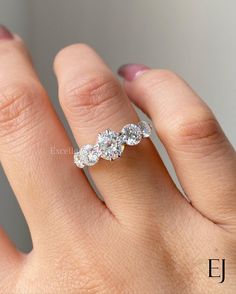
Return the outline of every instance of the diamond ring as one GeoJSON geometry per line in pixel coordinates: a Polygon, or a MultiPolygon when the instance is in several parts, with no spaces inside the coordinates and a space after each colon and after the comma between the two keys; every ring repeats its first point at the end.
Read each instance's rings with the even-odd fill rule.
{"type": "Polygon", "coordinates": [[[116,132],[108,129],[98,135],[96,144],[92,145],[88,144],[81,147],[80,150],[74,153],[74,162],[79,168],[83,168],[86,166],[93,166],[98,162],[100,158],[112,161],[120,157],[124,151],[125,145],[132,146],[139,144],[142,138],[146,138],[150,137],[152,128],[148,122],[144,121],[141,121],[137,124],[128,124],[124,126],[120,132],[116,132]]]}

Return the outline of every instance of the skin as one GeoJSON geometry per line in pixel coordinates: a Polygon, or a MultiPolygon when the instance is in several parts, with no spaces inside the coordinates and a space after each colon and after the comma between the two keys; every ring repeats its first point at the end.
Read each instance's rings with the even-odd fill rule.
{"type": "Polygon", "coordinates": [[[49,151],[53,146],[61,150],[68,150],[72,145],[50,102],[46,92],[39,81],[23,43],[18,36],[0,42],[0,160],[23,211],[29,226],[34,248],[28,255],[18,251],[1,229],[0,234],[0,293],[90,293],[107,294],[194,293],[236,293],[236,160],[235,151],[227,139],[210,109],[182,79],[172,72],[138,67],[139,71],[126,65],[120,72],[127,79],[122,87],[95,51],[84,44],[72,45],[60,51],[55,58],[54,67],[58,82],[60,102],[78,145],[94,143],[98,133],[108,128],[118,131],[127,123],[137,122],[138,118],[131,101],[143,110],[152,120],[156,131],[166,149],[175,168],[179,180],[189,200],[176,188],[151,141],[147,139],[135,147],[127,147],[120,159],[111,163],[103,160],[88,170],[104,202],[98,198],[83,172],[74,165],[72,154],[53,154],[49,151]],[[221,278],[208,278],[208,258],[226,259],[226,275],[224,283],[219,283],[221,278]]]}

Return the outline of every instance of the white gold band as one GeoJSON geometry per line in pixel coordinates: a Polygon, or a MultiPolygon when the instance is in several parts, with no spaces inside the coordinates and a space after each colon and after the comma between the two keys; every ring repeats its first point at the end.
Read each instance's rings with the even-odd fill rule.
{"type": "Polygon", "coordinates": [[[133,146],[139,144],[142,138],[146,138],[150,136],[152,128],[148,122],[145,121],[141,121],[137,124],[129,124],[123,127],[120,132],[115,132],[109,129],[106,130],[102,133],[98,134],[97,141],[95,145],[85,145],[80,148],[80,150],[74,153],[74,162],[79,168],[83,168],[86,166],[93,166],[98,162],[100,158],[111,161],[121,157],[124,150],[125,145],[133,146]]]}

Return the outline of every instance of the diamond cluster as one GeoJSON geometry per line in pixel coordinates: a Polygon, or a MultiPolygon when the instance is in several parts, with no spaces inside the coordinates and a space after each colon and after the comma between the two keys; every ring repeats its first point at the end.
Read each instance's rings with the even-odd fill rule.
{"type": "Polygon", "coordinates": [[[125,145],[133,146],[139,144],[142,138],[146,138],[150,136],[152,128],[150,124],[146,121],[142,121],[137,124],[128,124],[122,128],[121,132],[116,132],[108,129],[98,135],[97,141],[95,145],[86,145],[82,146],[80,150],[74,153],[74,163],[80,168],[87,166],[93,166],[98,162],[100,158],[111,161],[121,157],[122,153],[124,150],[125,145]]]}

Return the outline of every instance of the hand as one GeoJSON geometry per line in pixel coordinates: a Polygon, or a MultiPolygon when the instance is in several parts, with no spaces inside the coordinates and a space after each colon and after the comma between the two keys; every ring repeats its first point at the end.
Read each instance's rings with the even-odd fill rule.
{"type": "MultiPolygon", "coordinates": [[[[211,111],[183,80],[173,73],[163,70],[153,70],[137,65],[124,66],[119,71],[126,81],[123,88],[104,63],[92,49],[82,44],[72,45],[62,50],[56,57],[54,66],[59,86],[59,99],[78,145],[94,143],[98,133],[108,128],[119,131],[126,123],[137,122],[138,118],[131,101],[149,115],[161,140],[169,154],[183,189],[191,202],[187,201],[175,186],[151,141],[147,139],[135,147],[127,147],[120,159],[111,163],[103,160],[88,170],[104,201],[98,198],[83,172],[74,165],[72,154],[51,152],[52,148],[61,151],[69,150],[71,143],[50,102],[34,70],[26,50],[20,38],[0,29],[0,160],[17,197],[29,225],[34,249],[28,254],[21,254],[1,231],[0,239],[0,293],[106,293],[110,294],[131,293],[137,294],[170,293],[236,293],[236,164],[235,151],[228,141],[211,111]],[[224,283],[220,283],[222,278],[208,278],[208,262],[210,258],[226,259],[226,274],[224,283]]],[[[220,274],[216,269],[215,275],[220,274]]]]}

